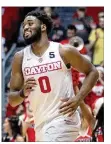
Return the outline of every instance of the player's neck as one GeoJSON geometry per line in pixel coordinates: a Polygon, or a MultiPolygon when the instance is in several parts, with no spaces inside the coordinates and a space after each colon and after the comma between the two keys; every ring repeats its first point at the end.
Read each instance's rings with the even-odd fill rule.
{"type": "Polygon", "coordinates": [[[49,42],[48,37],[41,37],[41,40],[38,42],[33,43],[32,46],[32,50],[35,55],[41,56],[46,50],[49,46],[49,42]]]}

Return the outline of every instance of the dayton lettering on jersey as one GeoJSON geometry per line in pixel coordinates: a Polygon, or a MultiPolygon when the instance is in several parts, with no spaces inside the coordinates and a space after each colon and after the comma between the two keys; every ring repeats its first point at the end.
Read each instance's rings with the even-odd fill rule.
{"type": "Polygon", "coordinates": [[[62,68],[61,63],[61,61],[56,61],[58,62],[46,63],[48,64],[39,65],[31,67],[26,67],[24,68],[24,72],[25,76],[33,75],[43,73],[52,71],[57,70],[62,68]]]}

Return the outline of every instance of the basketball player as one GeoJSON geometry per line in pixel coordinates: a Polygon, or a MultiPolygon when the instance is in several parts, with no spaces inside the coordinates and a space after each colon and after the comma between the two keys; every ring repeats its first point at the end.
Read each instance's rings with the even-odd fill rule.
{"type": "Polygon", "coordinates": [[[77,108],[81,102],[86,96],[90,91],[96,82],[98,78],[98,73],[94,66],[86,59],[80,55],[78,51],[71,46],[64,46],[58,43],[54,42],[49,42],[48,35],[51,30],[52,24],[51,18],[44,13],[35,11],[32,11],[27,14],[24,20],[23,25],[23,35],[25,40],[28,45],[26,48],[15,54],[12,64],[12,74],[10,82],[10,87],[11,87],[9,95],[9,101],[12,106],[15,106],[23,102],[23,101],[27,96],[30,102],[30,106],[33,112],[34,116],[35,129],[36,137],[36,141],[74,141],[77,137],[79,133],[79,129],[81,124],[79,114],[77,108]],[[69,64],[73,67],[82,72],[86,74],[86,78],[79,92],[76,97],[73,89],[71,73],[70,69],[67,69],[67,64],[69,64]]]}

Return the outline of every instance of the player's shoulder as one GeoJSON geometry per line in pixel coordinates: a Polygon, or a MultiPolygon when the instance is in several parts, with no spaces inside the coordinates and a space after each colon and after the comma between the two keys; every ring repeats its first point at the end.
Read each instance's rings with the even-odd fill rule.
{"type": "Polygon", "coordinates": [[[77,50],[74,48],[75,47],[69,44],[66,44],[64,45],[60,43],[59,46],[61,50],[69,51],[72,50],[77,50]]]}
{"type": "Polygon", "coordinates": [[[23,59],[24,54],[24,50],[25,50],[30,46],[27,46],[25,47],[21,50],[16,52],[14,56],[14,59],[21,59],[19,60],[23,59]]]}
{"type": "Polygon", "coordinates": [[[54,47],[54,46],[58,46],[60,43],[52,41],[50,41],[50,45],[54,47]]]}
{"type": "Polygon", "coordinates": [[[76,48],[75,48],[71,45],[70,44],[66,44],[64,45],[60,44],[59,49],[61,55],[67,55],[73,52],[74,53],[78,52],[77,51],[76,48]]]}
{"type": "Polygon", "coordinates": [[[16,52],[13,59],[15,61],[21,61],[23,58],[23,51],[22,50],[17,52],[16,52]]]}

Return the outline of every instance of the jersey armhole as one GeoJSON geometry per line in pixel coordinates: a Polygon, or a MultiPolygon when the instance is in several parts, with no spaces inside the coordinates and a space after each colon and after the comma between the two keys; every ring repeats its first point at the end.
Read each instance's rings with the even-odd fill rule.
{"type": "Polygon", "coordinates": [[[70,70],[71,68],[71,64],[66,62],[66,64],[63,58],[60,53],[60,49],[62,46],[62,44],[59,44],[59,54],[61,58],[61,59],[63,62],[67,70],[70,70]]]}

